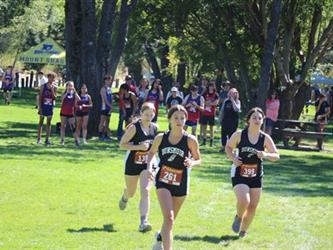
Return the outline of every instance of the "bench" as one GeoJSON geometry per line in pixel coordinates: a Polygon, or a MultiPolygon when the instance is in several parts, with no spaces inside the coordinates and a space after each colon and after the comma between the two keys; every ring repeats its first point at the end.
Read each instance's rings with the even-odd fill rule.
{"type": "Polygon", "coordinates": [[[283,139],[283,143],[286,148],[290,148],[289,147],[288,143],[290,138],[295,138],[296,140],[295,146],[298,146],[299,139],[303,138],[316,139],[318,143],[317,145],[319,150],[322,150],[323,141],[325,136],[333,135],[331,133],[321,132],[304,131],[296,129],[290,129],[286,128],[286,129],[279,130],[279,132],[283,139]]]}

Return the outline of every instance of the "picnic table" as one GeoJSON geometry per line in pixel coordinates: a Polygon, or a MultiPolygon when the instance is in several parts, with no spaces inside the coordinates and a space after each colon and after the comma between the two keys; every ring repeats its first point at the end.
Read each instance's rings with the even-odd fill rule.
{"type": "Polygon", "coordinates": [[[324,132],[318,132],[319,124],[320,123],[313,121],[292,120],[290,119],[278,119],[274,131],[282,138],[284,146],[289,149],[289,140],[293,137],[295,140],[294,147],[298,147],[302,138],[317,139],[317,146],[319,150],[322,150],[323,142],[325,137],[332,134],[324,132]]]}

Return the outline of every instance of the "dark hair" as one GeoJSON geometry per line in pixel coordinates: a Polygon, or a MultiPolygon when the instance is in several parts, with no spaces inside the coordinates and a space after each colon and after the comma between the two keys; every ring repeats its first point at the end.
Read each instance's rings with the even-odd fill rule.
{"type": "Polygon", "coordinates": [[[216,93],[217,92],[216,87],[214,83],[209,83],[207,86],[206,90],[203,95],[205,95],[209,93],[209,87],[213,86],[214,88],[214,93],[216,93]]]}
{"type": "Polygon", "coordinates": [[[44,75],[45,74],[41,71],[40,71],[36,74],[40,75],[44,75]]]}
{"type": "Polygon", "coordinates": [[[150,90],[151,92],[154,88],[154,84],[158,82],[160,83],[158,84],[161,84],[161,80],[157,78],[158,79],[155,79],[152,83],[150,90]]]}
{"type": "Polygon", "coordinates": [[[47,76],[48,78],[51,77],[55,78],[55,74],[53,73],[48,73],[47,76]]]}
{"type": "Polygon", "coordinates": [[[193,89],[193,91],[197,91],[198,90],[198,86],[194,85],[193,84],[190,88],[191,92],[193,89]]]}
{"type": "Polygon", "coordinates": [[[174,106],[173,106],[169,109],[168,114],[168,119],[170,119],[174,113],[178,111],[182,111],[185,115],[187,120],[188,116],[188,113],[186,109],[185,110],[184,106],[180,105],[176,105],[174,106]]]}
{"type": "Polygon", "coordinates": [[[253,107],[255,108],[250,109],[246,115],[245,120],[245,121],[247,124],[248,125],[249,125],[249,121],[251,116],[252,116],[253,113],[258,112],[262,115],[263,118],[265,118],[265,115],[261,108],[257,107],[253,107]]]}
{"type": "Polygon", "coordinates": [[[111,79],[112,81],[112,76],[110,75],[105,75],[103,79],[106,80],[111,79]]]}
{"type": "Polygon", "coordinates": [[[278,99],[279,96],[277,91],[275,90],[271,90],[273,91],[270,91],[268,99],[271,100],[272,100],[272,95],[275,94],[275,99],[278,99]]]}
{"type": "MultiPolygon", "coordinates": [[[[80,88],[78,92],[79,96],[81,96],[82,92],[81,90],[83,86],[84,86],[88,89],[87,86],[86,82],[85,84],[84,82],[80,87],[80,88]]],[[[87,91],[88,94],[88,90],[87,90],[87,91]]]]}
{"type": "Polygon", "coordinates": [[[130,92],[130,87],[125,83],[124,85],[123,83],[120,87],[120,90],[124,90],[128,92],[129,90],[130,92]]]}

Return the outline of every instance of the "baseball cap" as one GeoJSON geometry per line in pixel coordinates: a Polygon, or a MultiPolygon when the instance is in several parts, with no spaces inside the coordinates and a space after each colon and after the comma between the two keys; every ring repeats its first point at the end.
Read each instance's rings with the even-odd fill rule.
{"type": "Polygon", "coordinates": [[[177,92],[178,91],[177,87],[172,87],[171,90],[171,92],[176,91],[177,92]]]}

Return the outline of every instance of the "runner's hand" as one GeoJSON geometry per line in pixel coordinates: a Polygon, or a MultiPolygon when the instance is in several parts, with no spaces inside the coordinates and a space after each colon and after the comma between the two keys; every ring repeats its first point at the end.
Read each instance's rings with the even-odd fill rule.
{"type": "Polygon", "coordinates": [[[192,159],[191,159],[187,157],[185,157],[184,164],[186,167],[191,168],[193,166],[193,162],[192,159]]]}
{"type": "Polygon", "coordinates": [[[147,151],[149,148],[150,144],[147,142],[145,142],[139,145],[141,146],[140,150],[143,151],[147,151]]]}
{"type": "Polygon", "coordinates": [[[267,158],[267,153],[263,151],[257,151],[257,157],[263,159],[263,158],[267,158]]]}
{"type": "Polygon", "coordinates": [[[234,157],[233,159],[233,163],[235,166],[239,166],[242,165],[242,162],[240,157],[234,157]]]}

